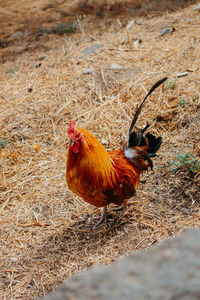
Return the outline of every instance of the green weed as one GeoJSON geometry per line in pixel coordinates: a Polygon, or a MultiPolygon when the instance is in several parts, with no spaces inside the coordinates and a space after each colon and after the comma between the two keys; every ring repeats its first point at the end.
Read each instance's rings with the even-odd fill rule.
{"type": "Polygon", "coordinates": [[[14,68],[7,70],[6,73],[16,74],[18,71],[16,68],[14,68]]]}
{"type": "Polygon", "coordinates": [[[77,28],[76,24],[70,23],[72,22],[68,22],[64,23],[58,23],[57,26],[51,27],[51,30],[50,28],[49,33],[56,33],[60,35],[62,35],[66,33],[71,33],[75,32],[75,31],[77,28]]]}
{"type": "Polygon", "coordinates": [[[169,81],[167,80],[165,84],[166,88],[171,89],[169,90],[174,90],[175,88],[177,79],[173,80],[175,81],[169,81]]]}
{"type": "Polygon", "coordinates": [[[186,100],[182,98],[181,100],[180,98],[179,104],[185,106],[186,104],[186,100]]]}
{"type": "Polygon", "coordinates": [[[7,146],[9,143],[9,141],[4,139],[0,138],[0,148],[7,147],[7,146]]]}
{"type": "Polygon", "coordinates": [[[195,174],[199,173],[200,171],[200,160],[196,159],[189,153],[184,153],[186,154],[178,155],[177,154],[176,159],[175,161],[171,161],[171,165],[173,169],[173,172],[176,173],[178,169],[187,165],[191,171],[195,174]]]}
{"type": "Polygon", "coordinates": [[[39,32],[38,35],[41,36],[45,34],[50,34],[54,33],[57,34],[62,35],[66,33],[73,33],[77,29],[77,25],[73,23],[69,22],[65,22],[67,23],[57,23],[57,25],[55,26],[53,26],[48,29],[42,26],[41,25],[38,29],[39,32]]]}

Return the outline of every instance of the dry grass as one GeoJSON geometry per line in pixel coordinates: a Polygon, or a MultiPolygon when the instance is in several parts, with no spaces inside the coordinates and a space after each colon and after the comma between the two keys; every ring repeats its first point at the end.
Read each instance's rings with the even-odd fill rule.
{"type": "MultiPolygon", "coordinates": [[[[64,280],[79,271],[100,263],[108,264],[121,255],[137,250],[147,248],[167,237],[182,231],[186,227],[200,227],[199,197],[200,193],[199,176],[194,177],[186,168],[174,175],[169,162],[178,154],[189,152],[195,157],[200,157],[199,137],[200,125],[200,88],[199,84],[200,72],[199,14],[191,7],[158,17],[134,17],[135,23],[127,33],[126,27],[120,27],[119,22],[113,17],[108,21],[89,15],[78,21],[79,28],[76,33],[62,37],[53,34],[42,36],[38,41],[32,42],[32,51],[25,50],[28,39],[22,38],[21,43],[14,42],[16,49],[21,49],[13,62],[11,46],[2,50],[5,61],[1,66],[0,85],[0,138],[10,141],[8,147],[0,149],[1,233],[1,278],[0,287],[3,299],[33,299],[50,291],[56,287],[64,280]],[[154,163],[154,173],[145,174],[136,197],[133,198],[128,210],[121,220],[116,220],[113,229],[108,231],[102,226],[96,230],[92,229],[93,217],[99,213],[97,209],[83,202],[68,190],[65,180],[65,157],[67,141],[67,126],[70,119],[75,119],[78,125],[92,131],[110,149],[116,148],[126,136],[131,117],[147,90],[159,79],[169,75],[169,83],[156,90],[147,103],[140,117],[139,123],[140,127],[151,121],[153,132],[163,137],[164,142],[154,163]],[[81,58],[81,51],[96,43],[103,45],[102,51],[81,58]],[[175,31],[160,38],[159,34],[164,27],[173,24],[175,31]],[[142,43],[136,49],[132,44],[131,39],[141,39],[142,43]],[[172,86],[177,74],[188,70],[188,76],[178,78],[172,86]],[[113,70],[110,66],[115,63],[125,67],[120,70],[113,70]],[[89,68],[94,68],[94,74],[82,75],[83,71],[89,68]],[[27,88],[33,88],[30,93],[27,88]]],[[[125,14],[116,18],[126,21],[131,17],[125,14]]],[[[71,21],[77,22],[76,17],[70,17],[71,21]]]]}

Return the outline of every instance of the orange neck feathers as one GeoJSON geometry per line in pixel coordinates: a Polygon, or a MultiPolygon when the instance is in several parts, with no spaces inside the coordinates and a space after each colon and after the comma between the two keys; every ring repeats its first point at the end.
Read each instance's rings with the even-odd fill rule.
{"type": "Polygon", "coordinates": [[[90,133],[86,129],[77,128],[77,130],[83,134],[84,138],[81,144],[80,151],[78,154],[73,153],[70,144],[68,149],[67,158],[67,166],[68,172],[71,172],[78,176],[80,174],[83,179],[85,178],[97,187],[108,188],[108,184],[111,188],[115,182],[115,171],[112,160],[108,153],[102,144],[90,133]]]}

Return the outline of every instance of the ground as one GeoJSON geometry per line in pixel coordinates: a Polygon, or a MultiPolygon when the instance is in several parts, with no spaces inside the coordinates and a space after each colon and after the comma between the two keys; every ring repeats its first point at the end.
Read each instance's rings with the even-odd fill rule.
{"type": "Polygon", "coordinates": [[[190,1],[163,1],[161,6],[158,1],[122,1],[123,5],[108,1],[106,5],[92,1],[81,2],[37,0],[33,4],[28,1],[1,1],[0,52],[1,71],[0,76],[0,203],[1,241],[0,264],[1,274],[0,291],[3,299],[34,299],[51,291],[62,282],[81,270],[89,268],[98,263],[108,264],[120,256],[136,250],[148,248],[171,235],[175,235],[187,227],[200,227],[199,201],[200,197],[199,161],[200,151],[199,135],[200,131],[200,88],[199,84],[200,70],[200,46],[199,39],[200,11],[194,9],[198,3],[190,1]],[[67,131],[69,120],[74,119],[79,126],[91,131],[109,149],[116,149],[126,136],[128,128],[135,110],[147,91],[155,82],[164,76],[168,76],[168,82],[155,91],[146,104],[137,125],[144,126],[148,121],[151,125],[151,131],[163,137],[163,143],[158,155],[154,160],[154,171],[143,175],[137,195],[131,199],[127,212],[120,220],[111,221],[108,230],[103,225],[93,230],[94,217],[99,214],[99,210],[85,203],[69,191],[65,179],[66,148],[68,144],[67,131]],[[95,45],[100,45],[96,52],[89,53],[81,52],[95,45]],[[160,33],[168,26],[170,31],[160,37],[160,33]]]}

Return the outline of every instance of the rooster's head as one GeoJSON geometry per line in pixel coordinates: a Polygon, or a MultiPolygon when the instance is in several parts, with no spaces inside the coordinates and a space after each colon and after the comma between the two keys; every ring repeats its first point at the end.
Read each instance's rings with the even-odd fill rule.
{"type": "Polygon", "coordinates": [[[69,124],[68,132],[68,136],[70,140],[70,144],[72,151],[76,154],[78,154],[80,151],[81,143],[83,142],[84,138],[83,134],[77,129],[75,129],[75,121],[73,120],[71,120],[69,124]]]}

